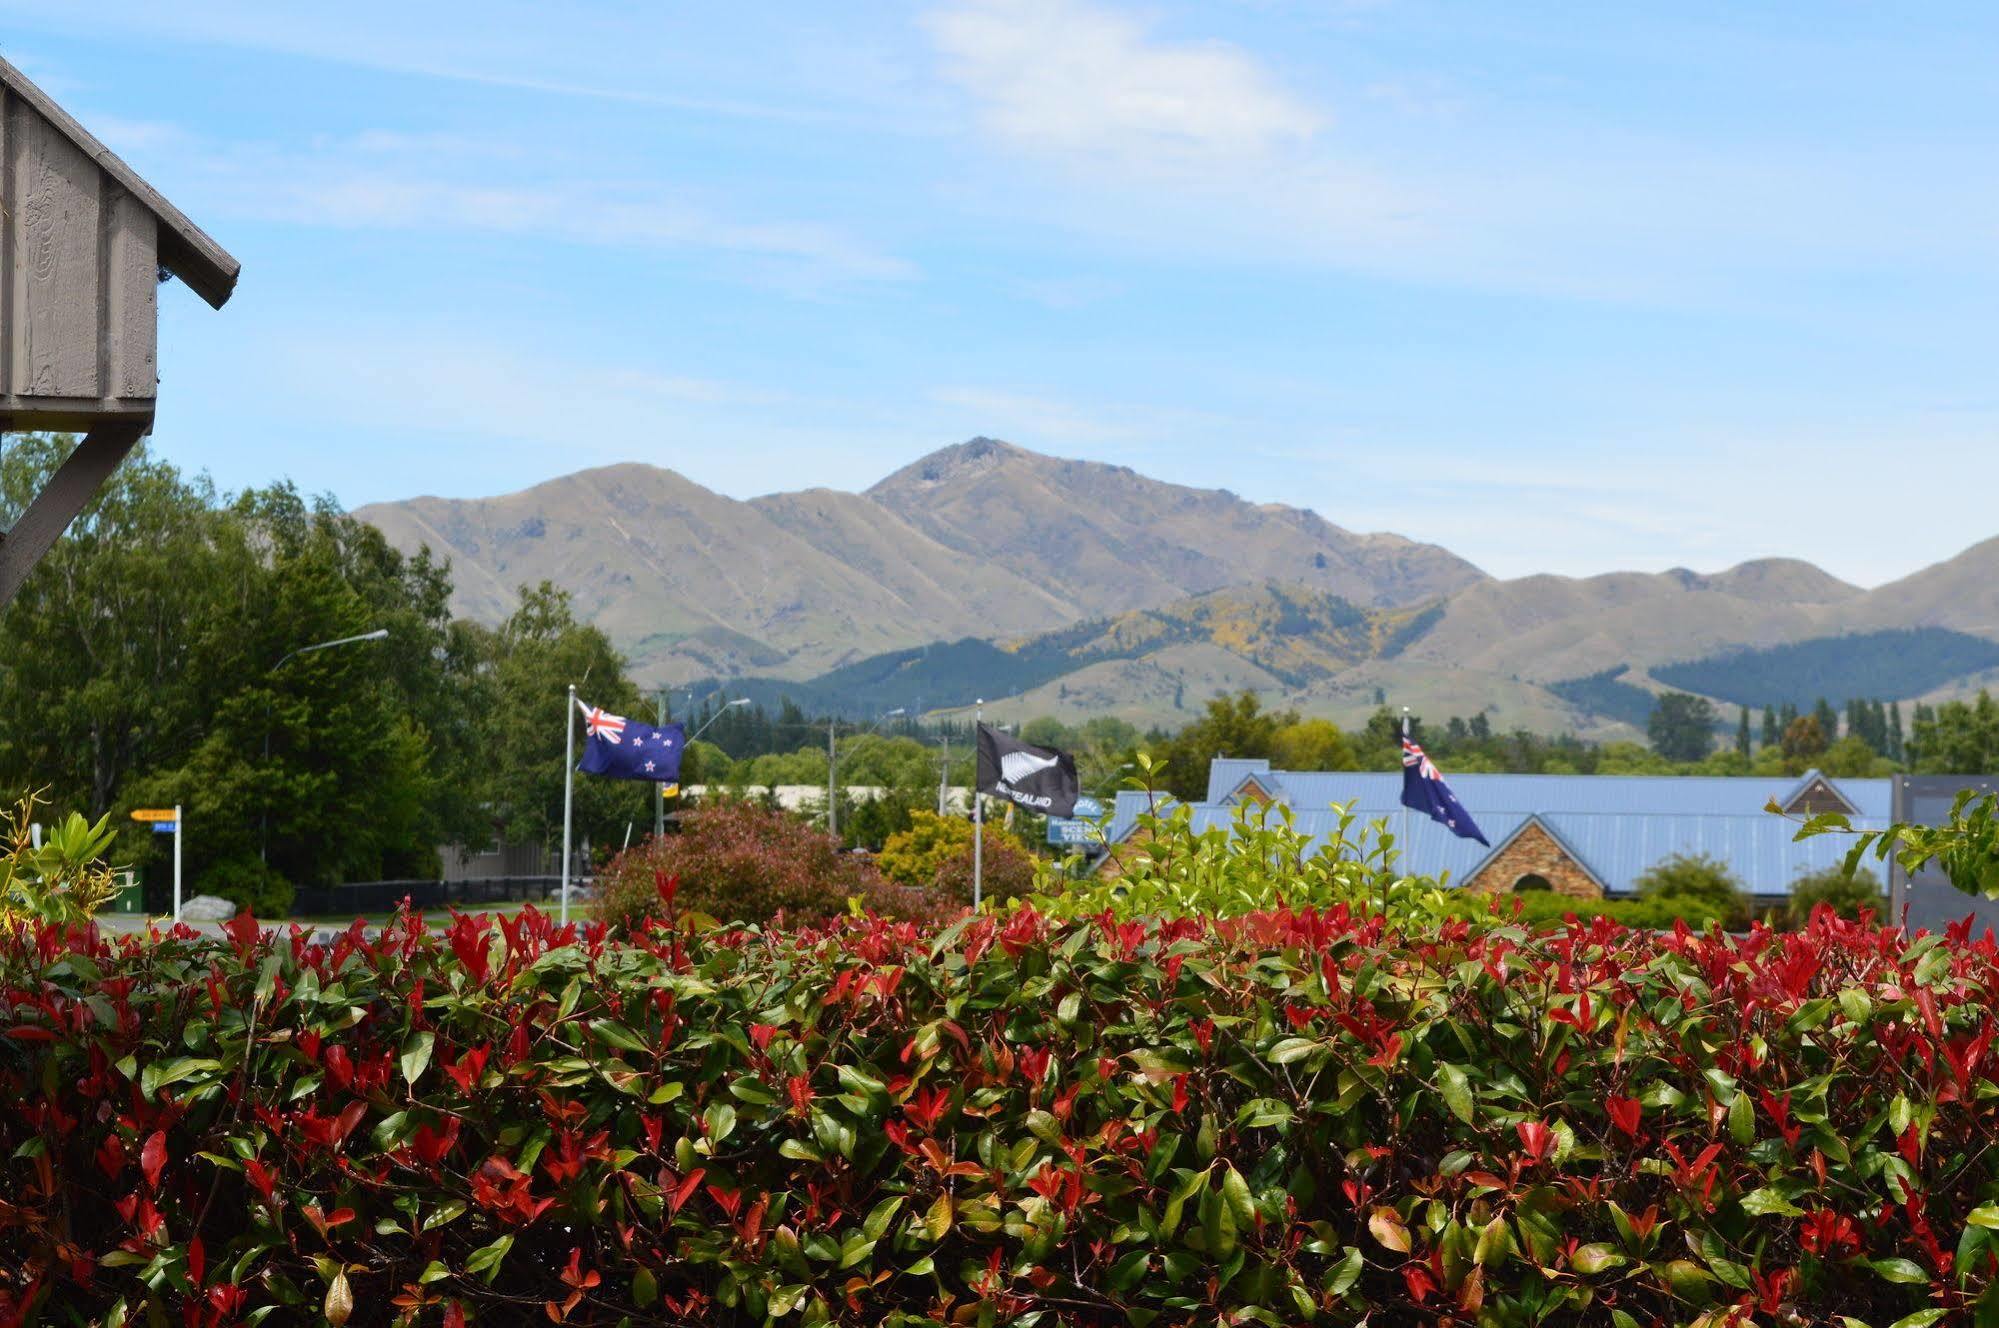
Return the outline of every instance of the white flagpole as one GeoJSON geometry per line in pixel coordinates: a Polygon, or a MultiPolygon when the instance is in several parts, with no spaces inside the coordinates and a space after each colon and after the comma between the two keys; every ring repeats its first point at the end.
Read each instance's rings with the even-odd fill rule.
{"type": "Polygon", "coordinates": [[[576,686],[572,683],[568,688],[565,710],[565,785],[559,922],[565,926],[568,922],[573,816],[574,736],[574,716],[576,708],[576,686]]]}
{"type": "MultiPolygon", "coordinates": [[[[1409,840],[1410,826],[1409,809],[1405,803],[1402,808],[1402,834],[1400,859],[1406,859],[1409,851],[1409,840]]],[[[1402,706],[1401,732],[1403,739],[1407,742],[1410,732],[1410,707],[1402,706]]]]}
{"type": "Polygon", "coordinates": [[[971,791],[974,811],[974,860],[973,907],[975,912],[980,909],[982,900],[982,865],[983,831],[982,798],[979,786],[979,758],[982,750],[978,741],[983,702],[982,697],[976,701],[975,711],[974,774],[971,791]]]}

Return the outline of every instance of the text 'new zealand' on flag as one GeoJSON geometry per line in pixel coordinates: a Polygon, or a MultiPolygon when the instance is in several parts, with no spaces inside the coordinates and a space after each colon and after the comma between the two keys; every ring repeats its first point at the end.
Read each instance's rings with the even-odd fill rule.
{"type": "Polygon", "coordinates": [[[1401,801],[1404,806],[1427,815],[1447,828],[1459,837],[1473,839],[1490,847],[1489,841],[1446,784],[1439,770],[1423,751],[1405,732],[1402,738],[1403,786],[1401,801]]]}
{"type": "Polygon", "coordinates": [[[977,788],[980,793],[1001,797],[1031,811],[1057,818],[1071,818],[1080,792],[1080,783],[1073,755],[1054,749],[1027,744],[981,722],[977,727],[977,788]]]}
{"type": "Polygon", "coordinates": [[[616,716],[578,700],[577,704],[583,713],[586,738],[584,755],[577,768],[580,772],[612,778],[671,784],[678,783],[685,740],[683,726],[677,723],[647,724],[616,716]]]}

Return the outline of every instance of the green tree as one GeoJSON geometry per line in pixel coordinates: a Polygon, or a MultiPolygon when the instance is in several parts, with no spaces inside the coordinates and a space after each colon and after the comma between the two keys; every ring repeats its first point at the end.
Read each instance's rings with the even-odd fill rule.
{"type": "Polygon", "coordinates": [[[1648,723],[1648,734],[1653,750],[1669,761],[1684,762],[1699,761],[1708,755],[1714,746],[1716,718],[1712,703],[1705,698],[1671,691],[1659,697],[1648,723]]]}
{"type": "Polygon", "coordinates": [[[1923,774],[1976,774],[1999,773],[1999,708],[1988,691],[1981,690],[1973,702],[1950,701],[1934,707],[1919,704],[1908,745],[1910,762],[1914,771],[1923,774]]]}
{"type": "Polygon", "coordinates": [[[1702,854],[1674,854],[1662,859],[1637,877],[1635,882],[1641,899],[1698,901],[1705,906],[1730,929],[1740,929],[1750,921],[1751,903],[1740,882],[1721,860],[1702,854]]]}
{"type": "Polygon", "coordinates": [[[1255,692],[1245,690],[1235,696],[1217,696],[1207,703],[1204,716],[1182,730],[1169,744],[1166,776],[1169,790],[1182,799],[1193,800],[1206,794],[1208,764],[1219,755],[1234,758],[1269,758],[1277,731],[1298,721],[1295,712],[1264,711],[1255,692]]]}
{"type": "MultiPolygon", "coordinates": [[[[97,817],[116,810],[127,778],[179,759],[202,725],[201,684],[194,668],[199,638],[226,598],[226,568],[246,568],[250,560],[243,538],[214,510],[215,494],[206,481],[189,481],[141,447],[124,463],[55,545],[0,618],[0,789],[14,797],[45,788],[56,806],[97,817]]],[[[25,434],[8,440],[0,455],[0,527],[9,526],[67,456],[74,439],[25,434]]],[[[144,846],[134,835],[125,850],[144,846]]]]}
{"type": "Polygon", "coordinates": [[[1283,726],[1272,737],[1270,759],[1278,769],[1304,771],[1342,771],[1357,770],[1359,765],[1345,734],[1338,726],[1325,719],[1306,719],[1283,726]]]}
{"type": "MultiPolygon", "coordinates": [[[[510,842],[539,844],[559,852],[562,829],[565,737],[568,685],[575,683],[579,700],[623,715],[650,713],[603,631],[576,621],[569,593],[546,582],[522,590],[520,607],[483,641],[485,702],[478,741],[486,759],[475,783],[478,799],[494,829],[510,842]]],[[[597,843],[619,843],[628,824],[651,825],[653,787],[642,782],[601,779],[580,775],[574,781],[576,833],[597,843]]]]}
{"type": "Polygon", "coordinates": [[[1780,748],[1787,761],[1800,768],[1821,756],[1827,749],[1828,743],[1818,717],[1814,714],[1797,716],[1790,721],[1781,739],[1780,748]]]}
{"type": "Polygon", "coordinates": [[[1746,758],[1751,755],[1752,747],[1749,713],[1746,707],[1739,707],[1739,720],[1734,748],[1739,756],[1746,758]]]}
{"type": "Polygon", "coordinates": [[[1825,774],[1837,778],[1866,778],[1887,773],[1887,763],[1861,735],[1849,734],[1829,746],[1818,763],[1825,774]]]}
{"type": "Polygon", "coordinates": [[[1761,723],[1759,747],[1766,748],[1775,748],[1780,740],[1781,731],[1778,725],[1776,712],[1773,707],[1766,705],[1763,710],[1761,723]]]}
{"type": "Polygon", "coordinates": [[[1856,921],[1863,911],[1870,911],[1877,919],[1887,916],[1888,900],[1877,875],[1863,867],[1849,873],[1840,865],[1813,872],[1804,873],[1794,880],[1780,920],[1789,927],[1800,928],[1807,923],[1815,906],[1824,904],[1842,917],[1856,921]]]}

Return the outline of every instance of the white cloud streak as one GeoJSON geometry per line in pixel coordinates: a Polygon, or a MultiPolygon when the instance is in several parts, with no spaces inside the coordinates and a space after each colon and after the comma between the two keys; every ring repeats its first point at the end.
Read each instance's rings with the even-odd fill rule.
{"type": "Polygon", "coordinates": [[[1131,17],[1067,0],[962,0],[925,18],[952,78],[977,99],[985,127],[1002,140],[1025,151],[1124,164],[1186,166],[1264,155],[1311,139],[1326,122],[1322,112],[1281,88],[1247,53],[1221,42],[1161,42],[1131,17]]]}

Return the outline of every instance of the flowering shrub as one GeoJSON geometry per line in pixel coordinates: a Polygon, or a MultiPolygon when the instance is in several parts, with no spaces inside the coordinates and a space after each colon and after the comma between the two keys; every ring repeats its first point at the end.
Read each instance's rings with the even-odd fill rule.
{"type": "Polygon", "coordinates": [[[835,839],[792,815],[748,801],[720,801],[680,815],[680,833],[651,838],[614,858],[599,878],[598,916],[622,927],[639,925],[666,912],[655,885],[663,877],[678,881],[677,907],[728,921],[766,922],[782,914],[810,922],[844,910],[855,896],[879,911],[921,916],[933,907],[922,895],[888,884],[866,856],[843,853],[835,839]]]}
{"type": "MultiPolygon", "coordinates": [[[[929,887],[941,883],[969,903],[974,823],[968,816],[942,816],[925,809],[911,812],[909,828],[888,837],[878,858],[881,871],[892,879],[913,887],[929,887]]],[[[1008,863],[1008,881],[1019,879],[1024,869],[1026,885],[1031,885],[1036,861],[1020,840],[999,824],[987,823],[983,833],[986,871],[990,872],[996,863],[1008,863]]],[[[1014,892],[1025,893],[1025,886],[1014,892]]]]}
{"type": "Polygon", "coordinates": [[[1993,1054],[1999,959],[1990,941],[1905,936],[1819,914],[1804,932],[1643,936],[1604,922],[1539,933],[1455,922],[1414,937],[1340,907],[1212,919],[1052,921],[1028,907],[947,927],[849,917],[816,931],[653,929],[624,944],[529,913],[426,932],[418,919],[321,945],[235,923],[228,938],[105,939],[42,924],[0,941],[0,1322],[346,1323],[1011,1324],[1671,1324],[1988,1322],[1999,1305],[1999,1062],[1993,1054]]]}

